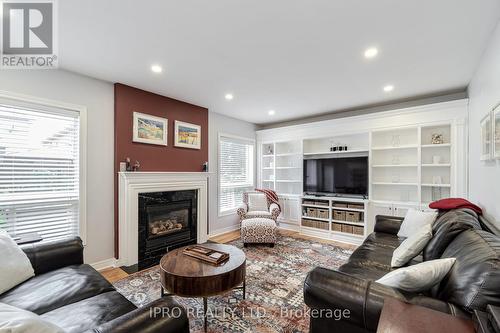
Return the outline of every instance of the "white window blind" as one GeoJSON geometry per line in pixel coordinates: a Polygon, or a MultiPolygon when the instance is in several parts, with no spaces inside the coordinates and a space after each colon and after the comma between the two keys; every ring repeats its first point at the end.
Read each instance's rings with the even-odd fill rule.
{"type": "Polygon", "coordinates": [[[28,233],[37,232],[46,240],[75,235],[79,234],[79,136],[80,122],[79,113],[65,110],[39,110],[16,106],[11,106],[0,103],[0,228],[5,229],[12,235],[20,235],[28,233]]]}
{"type": "Polygon", "coordinates": [[[242,196],[245,191],[253,190],[254,186],[254,141],[228,136],[220,135],[219,140],[219,213],[222,214],[231,212],[238,208],[242,203],[242,196]]]}

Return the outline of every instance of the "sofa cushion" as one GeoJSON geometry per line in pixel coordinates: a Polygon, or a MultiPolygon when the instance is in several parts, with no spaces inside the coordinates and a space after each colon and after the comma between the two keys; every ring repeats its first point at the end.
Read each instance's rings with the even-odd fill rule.
{"type": "Polygon", "coordinates": [[[248,193],[248,203],[249,211],[266,211],[268,210],[268,206],[267,201],[265,194],[261,193],[248,193]]]}
{"type": "Polygon", "coordinates": [[[432,237],[432,226],[426,225],[417,231],[412,235],[403,241],[399,247],[394,250],[391,262],[391,267],[400,267],[408,263],[412,259],[422,252],[423,249],[432,237]]]}
{"type": "Polygon", "coordinates": [[[46,313],[40,317],[47,321],[53,323],[62,328],[68,333],[75,332],[83,332],[89,330],[112,320],[137,308],[123,296],[116,291],[110,291],[59,308],[46,313]]]}
{"type": "Polygon", "coordinates": [[[434,223],[438,213],[433,211],[422,211],[410,208],[406,214],[406,215],[397,234],[400,237],[408,237],[412,235],[416,232],[421,228],[427,225],[431,225],[434,223]]]}
{"type": "Polygon", "coordinates": [[[62,329],[56,325],[41,318],[36,314],[4,303],[0,303],[0,332],[7,333],[64,333],[62,329]]]}
{"type": "Polygon", "coordinates": [[[455,258],[447,258],[445,259],[438,259],[424,262],[407,267],[400,268],[388,273],[376,281],[378,283],[395,288],[410,292],[420,293],[429,291],[431,287],[439,283],[449,271],[456,260],[455,258]]]}
{"type": "Polygon", "coordinates": [[[0,262],[0,294],[5,292],[21,283],[35,275],[34,270],[27,256],[10,236],[7,232],[0,228],[0,247],[1,251],[0,262]]]}
{"type": "Polygon", "coordinates": [[[76,265],[66,267],[38,275],[21,284],[0,296],[0,302],[2,302],[40,315],[55,309],[114,289],[110,283],[106,280],[94,269],[88,265],[76,265]]]}
{"type": "Polygon", "coordinates": [[[272,217],[272,213],[268,211],[249,211],[248,213],[247,211],[246,217],[248,218],[265,217],[270,218],[272,217]]]}
{"type": "Polygon", "coordinates": [[[392,234],[378,232],[374,232],[367,237],[362,245],[359,246],[351,255],[347,263],[341,266],[338,270],[345,273],[372,280],[376,280],[391,271],[391,260],[394,250],[405,240],[392,234]]]}
{"type": "Polygon", "coordinates": [[[469,209],[457,209],[451,211],[441,212],[433,225],[433,237],[425,247],[423,253],[424,260],[432,260],[440,258],[443,252],[455,237],[462,232],[469,229],[481,229],[477,214],[473,211],[469,209]]]}
{"type": "Polygon", "coordinates": [[[442,258],[456,258],[455,264],[448,274],[434,292],[441,299],[459,305],[469,311],[478,310],[485,310],[487,304],[496,305],[500,305],[500,237],[494,235],[488,232],[481,230],[470,229],[462,232],[450,243],[443,253],[442,258]]]}

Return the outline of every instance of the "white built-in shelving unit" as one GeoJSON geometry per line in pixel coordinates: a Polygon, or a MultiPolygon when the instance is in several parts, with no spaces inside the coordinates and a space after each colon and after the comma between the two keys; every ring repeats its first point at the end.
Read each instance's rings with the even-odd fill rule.
{"type": "Polygon", "coordinates": [[[401,128],[389,128],[371,132],[371,156],[370,160],[371,170],[371,182],[370,199],[374,201],[387,202],[410,202],[418,206],[424,206],[435,200],[450,196],[453,192],[453,172],[452,157],[453,149],[451,123],[446,123],[437,124],[412,126],[401,128]],[[441,134],[442,142],[433,142],[433,135],[441,134]]]}
{"type": "Polygon", "coordinates": [[[366,235],[372,232],[376,215],[404,216],[410,208],[427,209],[430,202],[444,197],[467,196],[466,175],[467,144],[466,140],[467,126],[466,120],[467,100],[459,100],[348,118],[335,119],[313,123],[257,131],[258,151],[258,186],[276,190],[282,203],[281,221],[286,227],[308,235],[352,243],[360,243],[366,235]],[[310,158],[356,157],[369,156],[369,198],[309,197],[303,195],[303,160],[310,158]],[[358,223],[334,218],[334,212],[344,209],[363,214],[358,223]],[[363,209],[350,207],[334,207],[335,202],[344,202],[363,205],[363,209]],[[331,146],[347,146],[347,151],[330,151],[331,146]],[[349,226],[342,232],[342,225],[357,227],[357,234],[350,233],[349,226]],[[307,214],[307,208],[322,209],[320,213],[307,214]],[[433,134],[441,134],[442,142],[433,141],[433,134]],[[311,204],[308,200],[323,201],[321,205],[311,204]]]}
{"type": "Polygon", "coordinates": [[[302,140],[289,140],[291,141],[269,142],[265,142],[260,145],[261,157],[259,175],[259,187],[275,190],[279,194],[282,213],[279,219],[286,224],[298,225],[300,221],[300,216],[299,201],[302,194],[302,171],[303,165],[302,140]]]}

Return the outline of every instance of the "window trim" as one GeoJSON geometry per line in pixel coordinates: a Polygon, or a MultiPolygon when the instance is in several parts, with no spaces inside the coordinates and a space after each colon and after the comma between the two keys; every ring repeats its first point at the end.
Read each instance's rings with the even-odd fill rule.
{"type": "Polygon", "coordinates": [[[220,208],[221,181],[220,172],[221,167],[220,158],[220,146],[222,137],[229,138],[237,139],[247,141],[252,143],[254,147],[253,151],[252,172],[252,186],[255,187],[256,181],[256,142],[255,138],[251,138],[242,136],[235,135],[223,132],[218,132],[217,151],[217,209],[218,217],[222,217],[229,216],[236,214],[236,209],[232,210],[221,211],[220,208]]]}
{"type": "Polygon", "coordinates": [[[58,101],[49,99],[41,98],[29,95],[0,90],[0,101],[15,106],[30,106],[33,108],[52,109],[55,108],[61,110],[61,112],[50,110],[49,112],[62,114],[66,114],[64,110],[74,113],[76,111],[79,115],[79,122],[80,126],[79,137],[79,219],[79,236],[82,240],[85,246],[87,243],[87,162],[87,109],[85,106],[58,101]]]}

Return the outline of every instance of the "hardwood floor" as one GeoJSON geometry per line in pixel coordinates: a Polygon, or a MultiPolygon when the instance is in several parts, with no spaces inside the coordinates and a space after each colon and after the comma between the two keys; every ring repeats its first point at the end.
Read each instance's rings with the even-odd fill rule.
{"type": "Polygon", "coordinates": [[[128,273],[127,273],[120,268],[118,267],[116,268],[110,268],[100,271],[101,275],[102,275],[111,283],[113,283],[124,278],[128,276],[128,273]]]}
{"type": "MultiPolygon", "coordinates": [[[[279,231],[281,235],[299,238],[323,243],[332,244],[341,247],[354,250],[357,246],[348,244],[342,243],[299,234],[300,232],[283,229],[279,231]]],[[[124,278],[128,276],[128,274],[120,268],[109,268],[99,272],[111,283],[113,283],[124,278]]],[[[211,241],[224,244],[235,240],[240,238],[240,230],[236,230],[230,232],[215,236],[209,239],[211,241]]]]}

